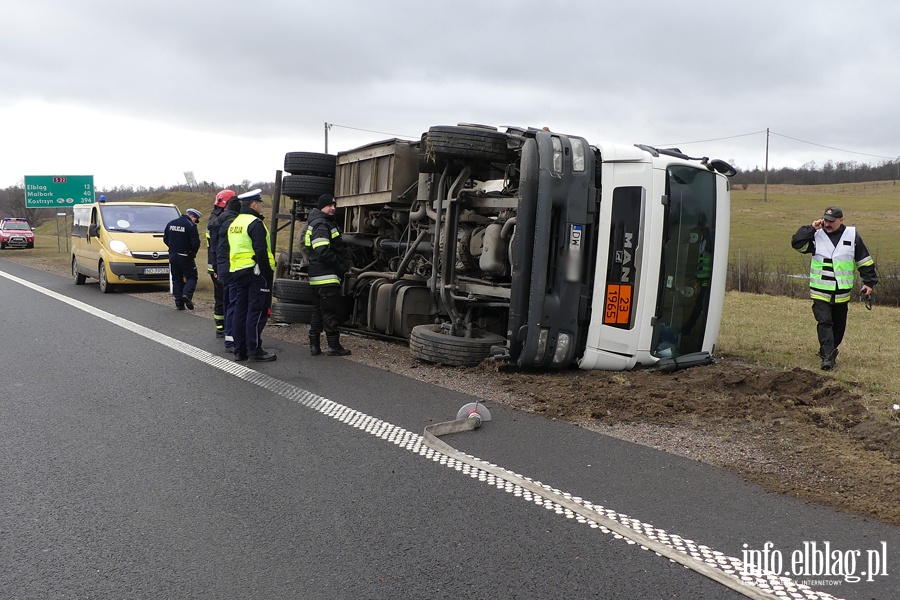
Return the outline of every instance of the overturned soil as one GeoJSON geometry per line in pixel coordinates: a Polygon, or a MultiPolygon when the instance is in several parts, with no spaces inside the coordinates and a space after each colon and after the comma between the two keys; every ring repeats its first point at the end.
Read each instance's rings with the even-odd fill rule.
{"type": "MultiPolygon", "coordinates": [[[[348,359],[480,397],[489,405],[499,403],[549,418],[570,422],[589,429],[732,470],[766,489],[900,526],[900,424],[868,411],[862,398],[828,375],[800,368],[787,369],[747,361],[737,356],[717,356],[715,364],[668,374],[650,371],[614,372],[570,370],[556,374],[510,370],[491,360],[473,368],[435,366],[414,359],[403,344],[345,335],[346,346],[354,351],[348,359]]],[[[52,260],[31,257],[19,251],[3,258],[68,276],[68,269],[52,260]]],[[[306,339],[306,325],[267,327],[267,336],[303,344],[306,339]]],[[[195,297],[195,315],[212,319],[212,298],[195,297]]],[[[142,291],[138,297],[165,304],[172,302],[167,293],[142,291]]]]}

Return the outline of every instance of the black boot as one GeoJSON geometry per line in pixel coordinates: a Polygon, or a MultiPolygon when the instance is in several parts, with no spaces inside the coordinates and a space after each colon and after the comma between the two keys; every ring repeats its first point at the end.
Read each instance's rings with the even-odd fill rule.
{"type": "Polygon", "coordinates": [[[315,334],[309,333],[309,340],[310,354],[313,356],[317,356],[321,354],[320,338],[320,334],[315,334]]]}
{"type": "Polygon", "coordinates": [[[351,351],[346,349],[341,346],[339,333],[331,333],[326,335],[328,346],[326,353],[329,356],[346,356],[351,354],[351,351]]]}

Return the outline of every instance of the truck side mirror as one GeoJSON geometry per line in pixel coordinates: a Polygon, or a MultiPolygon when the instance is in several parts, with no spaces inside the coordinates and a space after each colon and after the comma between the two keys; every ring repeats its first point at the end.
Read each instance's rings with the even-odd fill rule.
{"type": "Polygon", "coordinates": [[[88,237],[99,237],[99,228],[98,224],[91,224],[89,227],[88,233],[88,237]]]}

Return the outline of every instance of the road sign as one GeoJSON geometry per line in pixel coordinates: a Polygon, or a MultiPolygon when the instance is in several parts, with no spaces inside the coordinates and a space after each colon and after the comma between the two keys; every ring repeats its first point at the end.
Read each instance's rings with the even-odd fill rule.
{"type": "Polygon", "coordinates": [[[89,176],[25,176],[25,192],[26,208],[61,208],[94,202],[94,194],[93,175],[89,176]]]}

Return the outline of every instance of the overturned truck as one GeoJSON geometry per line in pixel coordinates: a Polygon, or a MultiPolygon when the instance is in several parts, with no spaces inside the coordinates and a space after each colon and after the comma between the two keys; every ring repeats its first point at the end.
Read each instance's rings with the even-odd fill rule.
{"type": "Polygon", "coordinates": [[[308,322],[311,299],[300,232],[307,213],[320,193],[333,193],[339,206],[337,215],[353,266],[342,284],[347,303],[345,326],[361,333],[407,339],[414,357],[450,365],[473,365],[492,355],[519,367],[557,369],[576,365],[583,369],[625,370],[640,367],[673,369],[710,362],[718,334],[724,297],[728,252],[731,166],[722,161],[690,157],[678,150],[597,142],[541,129],[498,129],[476,125],[434,126],[417,141],[390,139],[333,155],[291,151],[285,158],[285,176],[277,172],[276,208],[284,195],[294,202],[289,214],[276,214],[276,231],[290,224],[291,250],[280,254],[274,289],[273,320],[308,322]]]}

